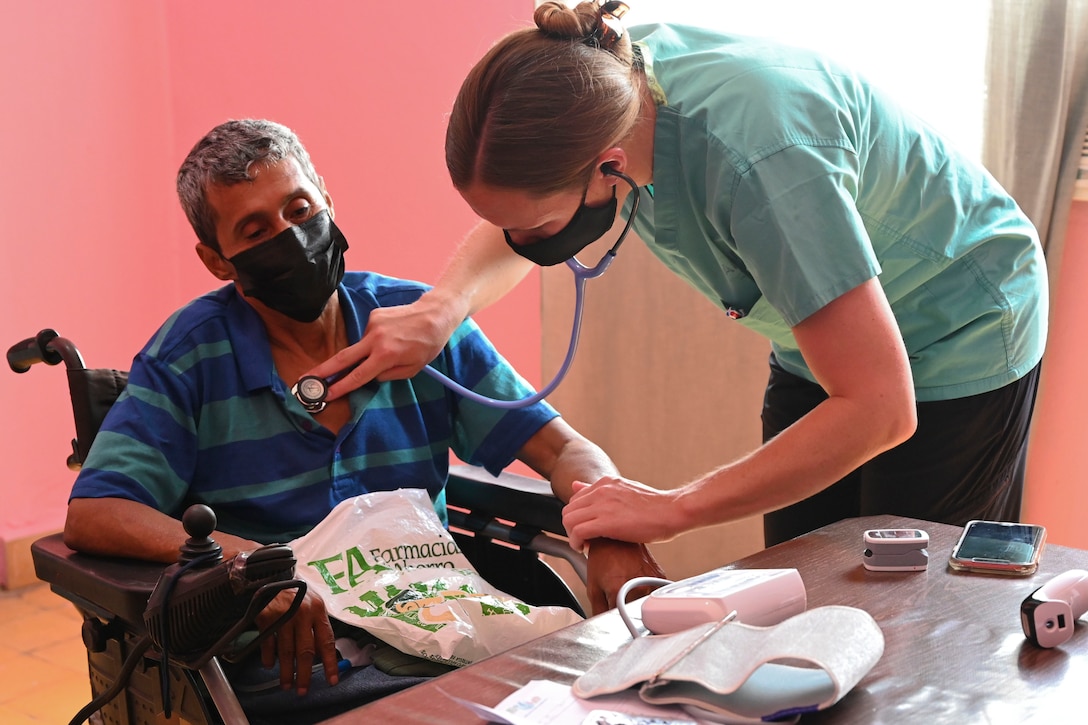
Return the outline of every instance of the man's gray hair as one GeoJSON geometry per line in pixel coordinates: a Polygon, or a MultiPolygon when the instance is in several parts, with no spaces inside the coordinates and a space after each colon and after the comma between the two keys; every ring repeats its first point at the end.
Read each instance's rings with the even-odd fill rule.
{"type": "Polygon", "coordinates": [[[290,157],[296,160],[304,174],[320,189],[321,184],[308,153],[292,130],[278,123],[266,120],[245,119],[228,121],[214,128],[193,147],[179,169],[177,177],[177,189],[181,205],[199,240],[217,251],[221,251],[215,230],[217,221],[213,210],[207,199],[208,188],[213,185],[231,186],[238,183],[254,181],[252,169],[255,164],[276,163],[290,157]]]}

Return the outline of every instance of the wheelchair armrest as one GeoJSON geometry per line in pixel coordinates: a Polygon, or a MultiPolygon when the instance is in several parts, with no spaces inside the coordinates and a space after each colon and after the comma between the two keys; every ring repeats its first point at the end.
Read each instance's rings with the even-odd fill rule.
{"type": "Polygon", "coordinates": [[[161,564],[131,559],[97,556],[76,552],[63,543],[63,535],[58,533],[41,538],[32,543],[31,550],[36,576],[49,584],[54,592],[80,607],[108,620],[119,618],[141,633],[144,629],[143,617],[149,597],[165,567],[161,564]]]}
{"type": "Polygon", "coordinates": [[[480,467],[465,465],[453,465],[450,470],[446,491],[448,505],[467,509],[476,514],[513,521],[520,524],[565,537],[566,533],[561,516],[564,503],[554,496],[549,482],[516,474],[505,472],[496,477],[480,467]]]}
{"type": "Polygon", "coordinates": [[[583,584],[588,580],[587,560],[585,555],[570,548],[562,522],[563,503],[554,495],[547,481],[505,472],[496,477],[481,468],[468,465],[453,465],[450,469],[446,490],[446,500],[450,529],[479,573],[499,588],[532,604],[560,604],[584,615],[584,609],[565,580],[545,561],[537,555],[544,554],[566,561],[583,584]],[[510,545],[529,557],[513,561],[504,553],[510,545]]]}

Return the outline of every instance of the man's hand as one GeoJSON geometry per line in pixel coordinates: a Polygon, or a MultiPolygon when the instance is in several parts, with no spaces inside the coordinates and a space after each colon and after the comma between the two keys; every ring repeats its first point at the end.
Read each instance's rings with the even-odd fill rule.
{"type": "MultiPolygon", "coordinates": [[[[665,578],[665,574],[645,545],[602,538],[589,541],[587,588],[592,614],[598,614],[615,607],[619,589],[629,580],[638,577],[650,577],[665,578]]],[[[650,592],[650,587],[638,587],[628,594],[636,599],[650,592]]]]}
{"type": "MultiPolygon", "coordinates": [[[[335,646],[335,639],[323,600],[318,594],[308,590],[298,610],[276,633],[263,641],[261,647],[262,663],[267,669],[279,662],[281,687],[286,690],[295,687],[300,696],[306,694],[310,685],[314,661],[322,662],[327,682],[334,685],[338,683],[338,659],[335,646]]],[[[266,629],[288,609],[296,593],[290,590],[279,593],[257,617],[257,623],[260,630],[266,629]]]]}
{"type": "Polygon", "coordinates": [[[381,308],[371,311],[363,336],[358,342],[342,350],[306,373],[327,379],[348,371],[329,388],[328,399],[335,400],[373,380],[384,381],[408,378],[416,374],[438,355],[463,318],[458,318],[442,300],[426,294],[410,305],[381,308]]]}
{"type": "Polygon", "coordinates": [[[592,485],[577,481],[573,482],[573,494],[563,511],[563,523],[572,547],[580,551],[589,540],[602,537],[637,543],[649,543],[669,540],[690,527],[678,509],[675,491],[663,491],[621,477],[605,476],[592,485]]]}

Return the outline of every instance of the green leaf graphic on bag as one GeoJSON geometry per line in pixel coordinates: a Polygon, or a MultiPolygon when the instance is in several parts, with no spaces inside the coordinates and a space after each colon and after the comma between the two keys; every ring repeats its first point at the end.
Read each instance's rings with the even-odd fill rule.
{"type": "Polygon", "coordinates": [[[449,613],[437,614],[432,613],[430,608],[444,603],[448,600],[480,595],[465,584],[455,589],[443,578],[428,581],[411,583],[408,588],[401,588],[394,585],[386,585],[384,597],[376,591],[368,591],[360,595],[359,600],[367,608],[351,605],[344,610],[363,617],[390,617],[432,631],[436,631],[454,618],[449,613]]]}
{"type": "Polygon", "coordinates": [[[307,562],[295,572],[325,600],[328,615],[364,629],[403,652],[457,666],[471,663],[582,619],[574,611],[561,607],[534,607],[495,589],[475,571],[447,530],[443,528],[425,491],[416,488],[365,494],[338,504],[323,522],[291,545],[299,562],[307,562]]]}

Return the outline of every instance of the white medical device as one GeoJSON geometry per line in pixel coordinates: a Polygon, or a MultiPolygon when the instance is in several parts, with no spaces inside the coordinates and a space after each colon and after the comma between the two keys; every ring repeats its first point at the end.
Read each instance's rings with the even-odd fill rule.
{"type": "Polygon", "coordinates": [[[804,611],[807,605],[807,593],[797,569],[735,569],[724,567],[669,584],[654,591],[643,600],[641,610],[643,625],[653,634],[669,634],[706,623],[720,621],[735,611],[736,621],[756,626],[768,626],[776,624],[804,611]]]}
{"type": "Polygon", "coordinates": [[[864,568],[874,571],[924,571],[928,565],[928,551],[929,537],[926,532],[918,529],[876,529],[865,531],[863,537],[864,546],[863,557],[864,568]]]}
{"type": "Polygon", "coordinates": [[[1022,602],[1020,611],[1022,628],[1029,641],[1043,648],[1050,648],[1063,644],[1073,636],[1074,622],[1088,611],[1088,571],[1081,569],[1072,569],[1056,576],[1033,592],[1022,602]]]}

